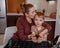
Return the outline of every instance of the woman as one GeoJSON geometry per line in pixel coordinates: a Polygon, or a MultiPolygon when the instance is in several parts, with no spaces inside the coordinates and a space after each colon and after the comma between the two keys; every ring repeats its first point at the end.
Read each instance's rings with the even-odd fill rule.
{"type": "MultiPolygon", "coordinates": [[[[34,6],[31,4],[24,4],[22,8],[23,8],[24,14],[24,16],[19,17],[16,24],[17,28],[17,32],[15,33],[14,34],[12,38],[10,39],[8,43],[5,47],[5,48],[10,46],[12,48],[14,48],[14,46],[17,47],[14,45],[18,45],[19,43],[20,48],[22,45],[22,48],[30,48],[28,47],[33,48],[34,48],[33,45],[34,47],[34,42],[36,42],[30,39],[33,38],[34,39],[37,37],[30,37],[32,36],[31,31],[31,26],[34,25],[33,19],[36,13],[35,10],[34,6]],[[25,41],[27,40],[31,40],[32,41],[25,41]],[[11,41],[13,42],[10,42],[11,41]],[[17,42],[17,43],[16,44],[16,42],[17,42]],[[13,45],[10,45],[11,44],[13,45]],[[9,45],[9,46],[8,46],[8,45],[9,45]]],[[[46,28],[49,32],[51,30],[51,26],[49,24],[45,23],[44,22],[43,26],[46,27],[46,28]]]]}

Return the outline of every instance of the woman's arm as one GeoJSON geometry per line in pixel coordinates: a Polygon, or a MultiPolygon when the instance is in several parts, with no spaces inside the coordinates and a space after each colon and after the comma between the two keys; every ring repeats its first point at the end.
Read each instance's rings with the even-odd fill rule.
{"type": "Polygon", "coordinates": [[[44,22],[43,25],[47,30],[48,28],[48,32],[50,32],[52,28],[51,25],[47,24],[49,23],[44,22]]]}
{"type": "Polygon", "coordinates": [[[19,38],[20,39],[24,41],[29,39],[30,37],[31,36],[26,34],[25,36],[24,32],[25,32],[22,20],[20,17],[17,21],[16,25],[17,27],[17,34],[19,38]]]}

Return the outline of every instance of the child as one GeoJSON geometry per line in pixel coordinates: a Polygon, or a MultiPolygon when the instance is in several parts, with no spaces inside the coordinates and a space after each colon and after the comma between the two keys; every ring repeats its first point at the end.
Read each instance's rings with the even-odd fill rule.
{"type": "Polygon", "coordinates": [[[36,24],[31,27],[31,31],[33,35],[32,37],[36,37],[36,39],[32,39],[32,40],[36,40],[34,41],[39,43],[43,41],[47,41],[48,30],[43,26],[44,20],[44,14],[42,13],[37,13],[34,19],[34,23],[36,24]]]}

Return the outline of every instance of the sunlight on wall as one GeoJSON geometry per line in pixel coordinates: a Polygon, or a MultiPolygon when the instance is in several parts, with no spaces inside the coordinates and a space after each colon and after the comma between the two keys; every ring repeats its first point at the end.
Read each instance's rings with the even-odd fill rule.
{"type": "Polygon", "coordinates": [[[55,1],[49,1],[49,4],[55,4],[55,1]]]}
{"type": "Polygon", "coordinates": [[[48,16],[53,12],[56,12],[57,4],[57,2],[48,2],[45,0],[26,0],[26,3],[30,3],[34,5],[38,12],[42,12],[43,8],[45,11],[45,15],[48,16]]]}

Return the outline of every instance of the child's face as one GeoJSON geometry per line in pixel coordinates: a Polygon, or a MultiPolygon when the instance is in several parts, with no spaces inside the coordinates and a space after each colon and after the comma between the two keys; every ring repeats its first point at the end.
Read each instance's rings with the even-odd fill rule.
{"type": "Polygon", "coordinates": [[[36,26],[42,26],[43,22],[44,24],[44,19],[42,17],[38,17],[37,14],[34,20],[36,26]]]}

